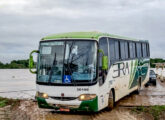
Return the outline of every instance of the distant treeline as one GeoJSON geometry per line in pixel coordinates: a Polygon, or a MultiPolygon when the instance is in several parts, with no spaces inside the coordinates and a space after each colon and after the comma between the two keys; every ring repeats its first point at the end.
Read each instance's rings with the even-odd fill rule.
{"type": "Polygon", "coordinates": [[[28,68],[29,64],[29,60],[28,59],[26,60],[14,60],[9,63],[3,64],[4,63],[0,62],[0,69],[17,69],[24,68],[28,68]]]}
{"type": "Polygon", "coordinates": [[[150,61],[150,67],[155,68],[155,64],[153,63],[165,63],[165,60],[161,58],[151,58],[150,61]]]}
{"type": "MultiPolygon", "coordinates": [[[[28,59],[26,60],[14,60],[9,63],[3,64],[4,63],[0,62],[0,69],[15,69],[28,68],[29,64],[29,60],[28,59]]],[[[150,65],[153,69],[155,66],[154,62],[155,63],[165,63],[165,60],[161,58],[151,58],[150,61],[150,65]]]]}

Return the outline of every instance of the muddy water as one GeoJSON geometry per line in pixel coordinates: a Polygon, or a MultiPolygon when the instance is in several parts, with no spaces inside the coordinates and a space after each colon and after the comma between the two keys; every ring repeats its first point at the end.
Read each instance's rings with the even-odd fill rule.
{"type": "Polygon", "coordinates": [[[161,83],[158,79],[157,81],[157,85],[156,86],[152,86],[146,87],[142,89],[139,95],[135,94],[134,93],[127,96],[120,100],[118,104],[120,105],[118,106],[141,106],[141,105],[145,106],[160,105],[165,105],[165,83],[161,83]]]}
{"type": "Polygon", "coordinates": [[[132,115],[131,110],[125,108],[121,108],[117,107],[111,111],[102,110],[101,112],[95,113],[86,113],[82,112],[68,113],[55,112],[50,110],[41,109],[37,107],[37,104],[31,101],[22,101],[20,106],[13,111],[12,114],[11,119],[17,119],[15,120],[22,118],[22,120],[143,120],[143,117],[138,115],[133,114],[132,115]]]}
{"type": "Polygon", "coordinates": [[[0,69],[0,96],[11,98],[22,98],[20,99],[27,98],[34,98],[35,90],[36,86],[35,88],[35,75],[30,73],[28,69],[0,69]]]}

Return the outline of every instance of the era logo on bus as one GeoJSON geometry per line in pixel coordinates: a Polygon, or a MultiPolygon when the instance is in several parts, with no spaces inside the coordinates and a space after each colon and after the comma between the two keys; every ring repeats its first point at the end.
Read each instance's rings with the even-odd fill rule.
{"type": "Polygon", "coordinates": [[[130,74],[129,73],[129,67],[128,62],[123,63],[125,62],[120,62],[122,63],[117,63],[113,65],[113,78],[121,77],[122,76],[130,74]]]}

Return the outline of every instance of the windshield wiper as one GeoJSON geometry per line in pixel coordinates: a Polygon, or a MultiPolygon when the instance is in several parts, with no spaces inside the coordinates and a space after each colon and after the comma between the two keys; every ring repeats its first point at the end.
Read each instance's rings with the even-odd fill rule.
{"type": "MultiPolygon", "coordinates": [[[[70,66],[72,63],[72,59],[70,63],[69,61],[70,57],[71,57],[71,53],[73,46],[75,42],[72,42],[72,43],[69,49],[69,53],[67,63],[66,67],[67,65],[67,70],[68,70],[70,77],[72,74],[72,70],[70,66]]],[[[73,77],[72,78],[72,79],[74,83],[75,86],[75,81],[73,77]]],[[[72,55],[72,57],[73,57],[73,56],[72,55]]]]}
{"type": "Polygon", "coordinates": [[[53,69],[56,65],[56,52],[55,54],[53,62],[53,65],[50,71],[49,79],[48,80],[49,85],[51,82],[53,71],[53,69]]]}

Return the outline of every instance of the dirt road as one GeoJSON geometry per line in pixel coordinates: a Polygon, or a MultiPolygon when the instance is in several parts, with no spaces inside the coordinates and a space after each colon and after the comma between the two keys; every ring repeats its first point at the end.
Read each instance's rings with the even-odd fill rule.
{"type": "Polygon", "coordinates": [[[141,90],[140,95],[135,94],[133,93],[125,97],[118,102],[117,103],[116,107],[111,111],[102,110],[101,112],[97,113],[82,113],[78,112],[72,113],[61,113],[55,112],[51,110],[40,109],[37,107],[37,103],[32,101],[32,100],[22,100],[20,106],[11,111],[7,110],[5,111],[5,109],[10,109],[8,108],[3,108],[3,110],[0,110],[1,112],[0,118],[5,120],[6,118],[10,118],[13,120],[111,120],[144,120],[153,119],[153,117],[149,115],[138,114],[132,113],[130,108],[129,107],[135,106],[139,106],[143,105],[144,106],[161,105],[165,105],[165,83],[161,83],[159,80],[156,87],[152,86],[150,86],[141,90]],[[4,116],[2,116],[2,111],[4,111],[4,116]]]}

